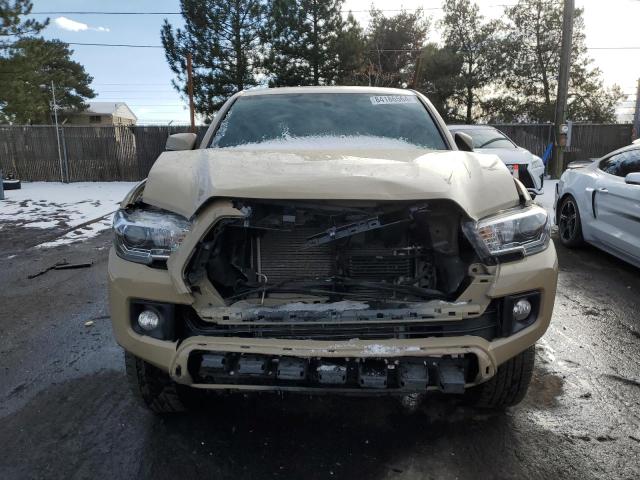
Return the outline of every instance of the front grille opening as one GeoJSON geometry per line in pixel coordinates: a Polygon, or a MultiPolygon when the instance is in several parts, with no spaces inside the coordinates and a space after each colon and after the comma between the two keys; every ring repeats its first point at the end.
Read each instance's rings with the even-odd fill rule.
{"type": "Polygon", "coordinates": [[[460,225],[465,216],[454,202],[442,200],[423,202],[331,202],[258,201],[235,201],[235,207],[245,214],[244,218],[223,220],[215,226],[199,247],[188,270],[187,280],[194,284],[205,275],[229,305],[242,301],[263,301],[277,297],[305,297],[305,302],[326,303],[346,300],[369,302],[422,302],[434,299],[454,300],[468,283],[467,269],[477,258],[473,249],[463,236],[460,225]]]}

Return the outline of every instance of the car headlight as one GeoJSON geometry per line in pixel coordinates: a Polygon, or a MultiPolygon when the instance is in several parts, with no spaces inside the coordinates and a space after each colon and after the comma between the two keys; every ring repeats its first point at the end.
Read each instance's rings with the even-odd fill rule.
{"type": "Polygon", "coordinates": [[[191,226],[190,222],[183,217],[163,210],[121,209],[114,216],[113,222],[115,250],[120,257],[126,260],[149,265],[166,262],[170,254],[178,248],[191,226]]]}
{"type": "Polygon", "coordinates": [[[481,256],[505,261],[530,255],[543,251],[548,247],[550,240],[550,222],[546,210],[536,205],[509,211],[474,222],[464,224],[464,230],[467,236],[478,249],[481,256]]]}
{"type": "Polygon", "coordinates": [[[544,168],[544,164],[543,160],[539,157],[534,155],[532,155],[532,159],[531,164],[532,168],[536,168],[536,169],[540,168],[544,168]]]}

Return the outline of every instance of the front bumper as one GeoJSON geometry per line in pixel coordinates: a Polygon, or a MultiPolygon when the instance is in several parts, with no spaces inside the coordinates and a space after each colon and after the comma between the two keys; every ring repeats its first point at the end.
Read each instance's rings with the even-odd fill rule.
{"type": "Polygon", "coordinates": [[[507,164],[507,166],[512,175],[523,183],[529,192],[531,194],[536,196],[544,194],[544,168],[530,168],[530,165],[524,164],[507,164]],[[518,167],[518,171],[516,175],[515,168],[518,167]]]}
{"type": "Polygon", "coordinates": [[[477,374],[466,382],[468,387],[488,380],[496,373],[497,367],[535,343],[547,330],[552,314],[556,290],[557,272],[557,256],[552,242],[547,250],[516,262],[500,264],[493,282],[485,292],[490,299],[531,291],[541,292],[537,319],[528,327],[510,336],[489,340],[470,335],[405,339],[328,341],[267,338],[216,337],[202,335],[189,337],[181,341],[164,341],[136,333],[131,326],[130,303],[137,299],[175,304],[190,305],[195,301],[189,293],[179,293],[168,271],[128,262],[120,258],[111,249],[108,266],[111,316],[116,341],[127,351],[169,373],[174,380],[183,384],[201,388],[249,390],[288,390],[282,386],[214,383],[199,383],[189,371],[189,360],[195,352],[226,352],[250,355],[265,355],[283,357],[329,359],[333,358],[346,359],[424,359],[436,357],[458,358],[471,355],[477,362],[477,374]]]}

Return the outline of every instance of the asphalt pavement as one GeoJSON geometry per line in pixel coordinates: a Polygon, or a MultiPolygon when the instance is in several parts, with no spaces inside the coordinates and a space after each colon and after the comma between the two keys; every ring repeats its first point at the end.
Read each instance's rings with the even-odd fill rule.
{"type": "Polygon", "coordinates": [[[461,406],[455,399],[436,395],[399,398],[346,398],[264,395],[249,396],[235,395],[211,401],[203,411],[166,417],[153,416],[134,400],[125,381],[122,352],[113,339],[106,300],[106,260],[110,238],[108,232],[82,243],[50,249],[24,248],[39,243],[31,240],[29,231],[4,227],[0,233],[0,479],[202,478],[231,479],[291,478],[296,479],[354,479],[615,478],[636,479],[640,477],[640,277],[637,269],[593,248],[571,251],[558,247],[561,272],[552,326],[537,347],[537,363],[532,385],[524,402],[504,413],[490,413],[461,406]],[[93,262],[92,267],[75,270],[51,270],[33,279],[27,277],[63,260],[70,262],[93,262]]]}

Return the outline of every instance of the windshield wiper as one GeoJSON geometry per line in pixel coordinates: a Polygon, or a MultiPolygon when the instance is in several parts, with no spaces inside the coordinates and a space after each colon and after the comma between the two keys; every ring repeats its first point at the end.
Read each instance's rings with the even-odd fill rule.
{"type": "Polygon", "coordinates": [[[491,139],[477,147],[475,148],[483,148],[488,145],[495,142],[505,140],[505,138],[497,137],[492,139],[491,139]]]}

